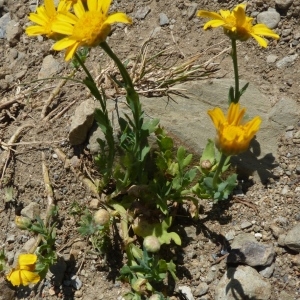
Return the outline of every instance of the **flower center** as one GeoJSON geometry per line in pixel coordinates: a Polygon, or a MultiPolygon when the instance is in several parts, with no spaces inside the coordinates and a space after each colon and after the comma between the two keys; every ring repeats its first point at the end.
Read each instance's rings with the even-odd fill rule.
{"type": "Polygon", "coordinates": [[[83,42],[88,46],[92,47],[97,45],[101,41],[102,28],[104,22],[106,18],[105,17],[101,12],[93,11],[87,11],[78,21],[74,26],[73,33],[72,37],[78,41],[82,41],[83,42]]]}
{"type": "Polygon", "coordinates": [[[241,127],[232,125],[226,125],[223,130],[223,134],[222,134],[225,139],[229,141],[233,141],[238,139],[239,137],[244,136],[244,131],[241,127]]]}

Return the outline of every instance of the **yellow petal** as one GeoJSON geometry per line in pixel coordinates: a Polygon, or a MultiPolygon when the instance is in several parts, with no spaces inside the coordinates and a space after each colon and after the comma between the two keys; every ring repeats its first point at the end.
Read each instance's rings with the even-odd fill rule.
{"type": "Polygon", "coordinates": [[[255,34],[251,33],[250,34],[259,44],[261,46],[265,48],[267,47],[268,43],[265,39],[255,34]]]}
{"type": "Polygon", "coordinates": [[[40,276],[36,273],[25,270],[20,270],[21,281],[24,286],[34,283],[36,283],[40,281],[40,276]]]}
{"type": "Polygon", "coordinates": [[[68,61],[73,58],[74,55],[76,51],[80,45],[80,43],[78,42],[76,43],[75,43],[71,46],[67,48],[65,55],[65,61],[68,61]]]}
{"type": "Polygon", "coordinates": [[[223,26],[225,24],[224,20],[213,20],[209,21],[205,24],[203,28],[206,30],[207,29],[211,27],[214,28],[221,26],[223,26]]]}
{"type": "Polygon", "coordinates": [[[216,128],[220,127],[219,126],[219,124],[226,122],[226,120],[222,110],[218,107],[212,110],[208,110],[208,113],[212,120],[216,128]]]}
{"type": "Polygon", "coordinates": [[[119,12],[118,13],[114,13],[108,16],[104,23],[110,24],[117,23],[126,23],[131,24],[132,22],[131,18],[129,18],[126,14],[119,12]]]}
{"type": "Polygon", "coordinates": [[[98,5],[98,0],[88,0],[87,2],[87,6],[89,11],[97,11],[98,5]]]}
{"type": "Polygon", "coordinates": [[[218,20],[223,20],[222,16],[220,14],[213,12],[203,10],[199,10],[197,13],[198,18],[199,17],[210,18],[218,20]]]}
{"type": "Polygon", "coordinates": [[[18,258],[18,261],[20,268],[25,265],[33,265],[37,260],[37,256],[34,254],[20,254],[18,258]]]}
{"type": "Polygon", "coordinates": [[[52,31],[66,35],[72,35],[73,33],[73,29],[74,29],[72,25],[68,23],[57,21],[58,22],[54,22],[52,26],[52,31]]]}
{"type": "Polygon", "coordinates": [[[234,15],[236,19],[236,25],[237,27],[241,26],[245,23],[246,19],[245,11],[240,5],[237,10],[234,10],[234,15]]]}
{"type": "Polygon", "coordinates": [[[53,50],[60,51],[69,47],[72,46],[72,45],[78,43],[76,42],[78,41],[68,38],[69,37],[62,39],[56,42],[52,47],[53,50]]]}
{"type": "Polygon", "coordinates": [[[7,280],[11,282],[13,286],[18,286],[22,284],[21,279],[21,277],[20,270],[11,270],[9,274],[6,276],[7,280]]]}
{"type": "Polygon", "coordinates": [[[236,6],[233,10],[234,11],[236,11],[241,8],[241,10],[242,8],[245,12],[247,4],[245,3],[241,4],[240,4],[236,6]]]}
{"type": "Polygon", "coordinates": [[[278,34],[277,34],[266,26],[265,24],[257,24],[252,27],[252,32],[257,35],[265,36],[270,37],[275,39],[279,39],[280,38],[278,34]]]}
{"type": "Polygon", "coordinates": [[[56,14],[56,10],[54,2],[54,0],[45,0],[44,3],[47,15],[50,17],[55,15],[56,14]]]}
{"type": "Polygon", "coordinates": [[[78,18],[74,15],[70,13],[65,13],[67,14],[58,14],[57,19],[59,21],[68,23],[72,24],[76,24],[78,22],[78,18]]]}
{"type": "Polygon", "coordinates": [[[82,0],[78,0],[80,1],[77,1],[77,3],[73,5],[73,9],[75,14],[78,18],[81,18],[85,13],[85,9],[81,1],[82,0]]]}
{"type": "Polygon", "coordinates": [[[31,26],[27,27],[25,31],[28,36],[34,36],[41,35],[45,34],[45,31],[43,27],[39,26],[31,26]]]}
{"type": "Polygon", "coordinates": [[[43,16],[36,14],[31,13],[28,18],[29,18],[29,20],[39,25],[41,25],[45,26],[49,21],[49,20],[44,18],[43,16]]]}
{"type": "Polygon", "coordinates": [[[110,0],[97,0],[98,2],[98,11],[102,12],[105,15],[107,15],[112,1],[110,0]]]}
{"type": "Polygon", "coordinates": [[[231,13],[229,10],[220,10],[220,14],[223,19],[225,19],[232,14],[231,13]]]}

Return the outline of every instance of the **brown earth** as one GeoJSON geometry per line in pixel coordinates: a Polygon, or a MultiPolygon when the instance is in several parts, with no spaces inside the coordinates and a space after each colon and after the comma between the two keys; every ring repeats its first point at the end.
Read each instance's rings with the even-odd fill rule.
{"type": "MultiPolygon", "coordinates": [[[[68,144],[68,132],[71,117],[79,103],[91,97],[83,85],[69,80],[59,91],[46,110],[46,119],[40,116],[51,92],[59,85],[59,80],[36,81],[44,58],[50,54],[63,66],[58,76],[66,76],[72,72],[72,66],[63,62],[63,54],[50,50],[53,41],[28,37],[24,34],[31,2],[25,1],[4,0],[0,7],[0,16],[9,11],[12,17],[20,26],[20,32],[10,43],[5,39],[0,40],[2,55],[0,59],[0,87],[1,91],[0,106],[0,154],[5,163],[1,177],[1,191],[0,234],[1,246],[9,255],[8,266],[12,265],[14,256],[31,236],[15,227],[14,218],[19,206],[25,206],[32,202],[38,203],[43,215],[47,205],[42,169],[42,154],[44,152],[58,210],[57,250],[60,257],[64,258],[65,263],[59,263],[63,277],[56,287],[48,277],[35,289],[14,289],[16,299],[118,299],[129,288],[116,279],[122,263],[122,258],[117,248],[110,252],[106,262],[93,252],[90,242],[80,236],[77,230],[79,217],[71,215],[71,209],[78,203],[81,211],[92,202],[93,196],[55,154],[54,149],[58,147],[86,174],[94,179],[99,175],[92,162],[92,158],[85,144],[73,147],[68,144]],[[11,152],[5,151],[5,145],[16,131],[26,125],[11,152]],[[13,186],[14,192],[13,202],[6,203],[5,190],[6,186],[13,186]],[[83,286],[77,291],[72,284],[71,276],[77,274],[83,286]],[[12,100],[11,104],[1,108],[2,103],[12,100]],[[11,153],[7,161],[6,153],[11,153]]],[[[299,186],[299,175],[296,171],[300,158],[299,144],[294,143],[286,132],[282,132],[282,137],[278,142],[278,159],[275,164],[278,176],[265,184],[249,180],[240,186],[245,194],[244,199],[251,203],[251,207],[233,200],[215,205],[208,201],[201,200],[200,220],[196,223],[187,223],[179,215],[175,222],[183,240],[183,251],[173,258],[177,261],[179,282],[169,288],[168,292],[172,299],[183,299],[178,292],[178,286],[186,285],[195,293],[195,299],[213,299],[215,286],[226,270],[226,263],[222,261],[214,266],[213,254],[219,254],[220,237],[232,230],[237,234],[241,232],[262,233],[261,241],[274,244],[276,252],[275,272],[269,280],[272,285],[272,299],[279,299],[279,294],[285,290],[294,299],[300,299],[299,266],[292,263],[300,255],[278,246],[277,236],[269,228],[275,223],[284,233],[300,220],[299,209],[300,194],[293,191],[299,186]],[[203,280],[209,285],[208,294],[197,297],[197,288],[203,280]],[[243,221],[251,222],[252,226],[244,229],[240,226],[243,221]],[[281,192],[286,185],[288,193],[281,192]],[[209,273],[212,280],[206,279],[209,273]]],[[[166,72],[172,66],[183,63],[193,56],[200,53],[198,64],[204,64],[214,57],[211,64],[219,70],[210,76],[232,78],[233,74],[229,51],[222,51],[230,46],[229,41],[219,30],[202,31],[204,20],[195,17],[194,3],[200,9],[216,11],[221,8],[228,9],[236,5],[238,1],[190,1],[176,0],[171,2],[163,0],[137,1],[114,1],[111,11],[124,11],[135,19],[132,26],[116,26],[107,41],[117,55],[133,64],[135,58],[147,44],[147,57],[165,50],[155,62],[164,66],[166,72]],[[149,13],[142,19],[135,18],[139,8],[150,7],[149,13]],[[159,13],[165,13],[169,19],[169,25],[159,26],[159,13]]],[[[270,41],[268,49],[262,49],[252,40],[239,45],[240,76],[258,87],[274,103],[286,96],[300,102],[299,75],[300,61],[296,60],[292,67],[281,69],[266,62],[266,57],[272,53],[280,58],[299,52],[299,44],[293,42],[300,32],[299,15],[282,14],[276,32],[281,35],[283,30],[290,29],[292,33],[278,41],[270,41]]],[[[103,74],[116,72],[99,47],[90,51],[87,64],[94,76],[101,76],[98,81],[106,85],[108,95],[113,97],[117,94],[103,74]]],[[[248,2],[249,12],[265,10],[269,7],[275,7],[274,1],[253,1],[248,2]]],[[[151,80],[140,80],[138,89],[148,96],[156,96],[158,92],[146,92],[155,87],[151,80]]],[[[296,135],[300,128],[300,120],[291,120],[289,131],[296,135]]],[[[11,299],[13,295],[1,277],[4,299],[11,299]]],[[[296,12],[300,2],[295,1],[289,11],[296,12]]],[[[83,78],[83,74],[77,71],[75,78],[83,78]]]]}

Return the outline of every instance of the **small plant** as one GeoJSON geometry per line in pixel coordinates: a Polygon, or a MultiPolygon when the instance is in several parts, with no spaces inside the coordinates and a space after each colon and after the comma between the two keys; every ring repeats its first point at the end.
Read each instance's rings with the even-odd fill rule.
{"type": "MultiPolygon", "coordinates": [[[[245,109],[240,108],[239,100],[249,84],[240,89],[239,82],[236,46],[236,40],[244,41],[251,37],[255,38],[261,46],[266,47],[267,43],[261,36],[267,36],[278,40],[279,36],[262,24],[252,25],[252,19],[245,15],[246,4],[239,4],[231,11],[220,11],[221,14],[200,10],[198,16],[214,19],[204,24],[204,29],[222,26],[226,35],[231,39],[235,86],[229,89],[229,108],[226,118],[220,107],[208,111],[217,132],[215,142],[209,140],[198,164],[194,162],[192,154],[188,153],[184,147],[175,145],[172,139],[159,124],[159,119],[146,120],[144,113],[132,80],[126,67],[108,45],[106,39],[114,22],[131,24],[132,20],[122,12],[108,14],[111,0],[60,1],[56,8],[53,0],[45,0],[45,5],[29,15],[29,19],[38,24],[27,27],[26,32],[29,36],[44,35],[56,41],[52,48],[57,51],[65,50],[65,61],[73,60],[73,64],[77,69],[81,68],[87,76],[82,82],[100,104],[100,108],[95,110],[95,120],[105,136],[98,140],[101,151],[94,161],[101,172],[101,178],[97,187],[100,193],[107,191],[104,207],[93,215],[86,209],[81,217],[79,231],[81,235],[88,237],[93,246],[100,254],[104,252],[109,241],[111,224],[118,222],[125,252],[127,257],[127,262],[120,270],[120,279],[130,283],[132,291],[124,295],[125,299],[169,299],[155,289],[164,283],[169,272],[176,282],[176,264],[160,257],[160,246],[175,243],[177,247],[181,247],[181,238],[172,227],[178,207],[184,203],[190,202],[196,207],[195,212],[191,217],[197,218],[199,198],[211,199],[216,202],[228,199],[236,185],[237,174],[224,175],[230,164],[230,156],[238,154],[248,149],[251,140],[259,129],[261,120],[258,116],[247,122],[244,121],[245,109]],[[105,91],[98,88],[94,79],[85,65],[89,48],[99,46],[115,64],[119,71],[122,79],[115,79],[115,84],[126,91],[126,100],[130,113],[117,117],[120,132],[114,132],[108,112],[105,91]]],[[[38,249],[37,253],[40,266],[36,268],[40,274],[56,259],[53,250],[55,238],[54,226],[48,228],[39,220],[27,229],[40,234],[43,243],[38,249]]],[[[75,201],[70,210],[73,215],[83,212],[75,201]]],[[[178,80],[183,77],[175,71],[178,80]]],[[[146,73],[140,75],[134,79],[141,79],[146,73]]]]}

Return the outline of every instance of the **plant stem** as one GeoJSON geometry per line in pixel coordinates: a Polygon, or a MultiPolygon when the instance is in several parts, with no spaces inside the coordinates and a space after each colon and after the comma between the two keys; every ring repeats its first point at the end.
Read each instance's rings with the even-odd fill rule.
{"type": "Polygon", "coordinates": [[[238,68],[237,55],[236,40],[232,38],[231,40],[232,42],[232,57],[234,70],[235,84],[235,88],[234,103],[238,103],[239,101],[240,96],[239,87],[239,77],[238,68]]]}
{"type": "Polygon", "coordinates": [[[216,190],[218,186],[219,176],[221,172],[225,162],[227,158],[227,156],[226,155],[222,153],[221,156],[220,161],[217,168],[213,178],[213,188],[216,190]]]}
{"type": "Polygon", "coordinates": [[[90,73],[86,67],[84,63],[81,59],[79,55],[76,53],[75,52],[75,57],[77,61],[78,61],[80,65],[83,69],[86,74],[91,82],[94,82],[93,78],[90,73]]]}

